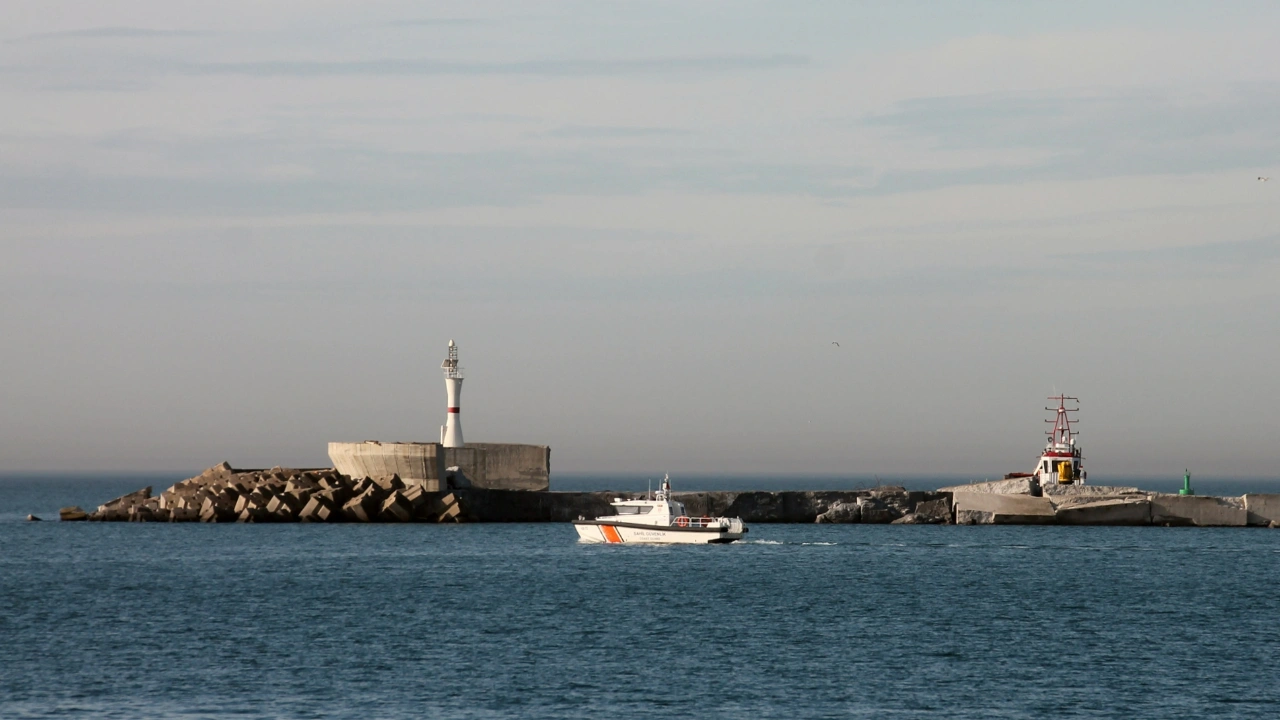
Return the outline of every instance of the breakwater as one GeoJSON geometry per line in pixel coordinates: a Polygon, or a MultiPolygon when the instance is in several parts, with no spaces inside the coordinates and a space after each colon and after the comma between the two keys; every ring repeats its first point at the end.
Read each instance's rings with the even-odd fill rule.
{"type": "MultiPolygon", "coordinates": [[[[109,501],[92,511],[64,507],[62,520],[175,522],[561,522],[610,514],[610,503],[614,498],[638,499],[644,493],[526,491],[465,487],[445,491],[394,476],[356,479],[329,468],[303,469],[236,470],[225,462],[154,495],[150,486],[109,501]]],[[[1187,496],[1148,492],[1128,487],[1088,486],[1040,486],[1029,478],[949,487],[934,491],[908,491],[899,487],[817,491],[745,491],[677,492],[672,495],[694,515],[740,517],[747,523],[1004,524],[1246,526],[1280,527],[1280,494],[1249,494],[1238,497],[1187,496]]]]}

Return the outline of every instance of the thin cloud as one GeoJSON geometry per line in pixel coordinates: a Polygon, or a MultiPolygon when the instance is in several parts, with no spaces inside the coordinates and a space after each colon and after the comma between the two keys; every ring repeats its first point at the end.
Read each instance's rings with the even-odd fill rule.
{"type": "Polygon", "coordinates": [[[1280,236],[1274,236],[1228,241],[1219,241],[1190,245],[1137,250],[1110,251],[1061,255],[1059,259],[1082,263],[1096,263],[1109,266],[1118,264],[1151,266],[1155,262],[1164,261],[1189,264],[1203,271],[1206,265],[1251,267],[1264,263],[1280,260],[1280,236]]]}
{"type": "Polygon", "coordinates": [[[160,29],[122,26],[100,27],[32,34],[13,39],[8,42],[49,41],[67,39],[130,39],[194,37],[206,35],[209,33],[186,30],[160,29]]]}
{"type": "Polygon", "coordinates": [[[473,26],[496,25],[496,21],[476,18],[424,18],[422,19],[408,19],[394,20],[384,24],[390,27],[450,27],[473,26]]]}
{"type": "Polygon", "coordinates": [[[191,75],[234,75],[312,77],[343,76],[470,75],[600,76],[656,74],[688,72],[725,72],[778,69],[806,66],[809,62],[808,56],[788,54],[736,55],[664,57],[607,60],[540,60],[494,63],[422,59],[389,59],[354,61],[259,61],[212,63],[190,63],[174,66],[181,72],[191,75]]]}
{"type": "Polygon", "coordinates": [[[552,137],[580,139],[607,139],[688,135],[688,131],[667,127],[602,126],[563,126],[547,132],[546,135],[552,137]]]}

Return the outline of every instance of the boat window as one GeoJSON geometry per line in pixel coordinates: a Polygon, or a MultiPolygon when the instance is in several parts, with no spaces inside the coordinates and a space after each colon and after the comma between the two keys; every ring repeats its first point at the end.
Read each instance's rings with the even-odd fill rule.
{"type": "Polygon", "coordinates": [[[615,508],[618,515],[642,514],[646,514],[652,511],[652,506],[644,506],[640,507],[636,506],[619,506],[615,508]]]}
{"type": "Polygon", "coordinates": [[[1046,473],[1050,472],[1050,464],[1048,460],[1045,460],[1043,464],[1043,471],[1046,473]]]}

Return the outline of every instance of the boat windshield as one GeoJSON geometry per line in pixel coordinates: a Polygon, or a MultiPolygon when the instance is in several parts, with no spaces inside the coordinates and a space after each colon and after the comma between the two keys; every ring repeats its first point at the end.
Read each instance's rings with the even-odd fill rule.
{"type": "Polygon", "coordinates": [[[652,506],[616,506],[616,515],[642,514],[646,514],[651,512],[653,508],[652,506]]]}

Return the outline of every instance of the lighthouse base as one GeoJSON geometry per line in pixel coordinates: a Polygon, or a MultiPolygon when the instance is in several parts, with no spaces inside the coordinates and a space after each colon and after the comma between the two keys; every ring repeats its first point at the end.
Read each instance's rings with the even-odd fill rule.
{"type": "Polygon", "coordinates": [[[329,456],[338,472],[353,478],[399,476],[402,480],[423,485],[429,491],[445,490],[449,487],[447,467],[458,467],[468,486],[485,489],[545,491],[549,489],[549,446],[497,443],[476,443],[457,448],[446,448],[437,443],[389,443],[367,441],[362,443],[340,442],[329,443],[329,456]]]}

